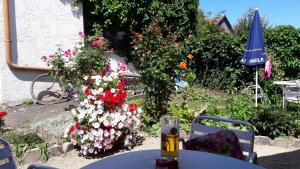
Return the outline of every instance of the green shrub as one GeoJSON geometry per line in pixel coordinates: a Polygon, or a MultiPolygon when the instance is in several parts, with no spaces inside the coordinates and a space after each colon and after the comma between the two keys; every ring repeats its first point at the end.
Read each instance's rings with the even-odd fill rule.
{"type": "Polygon", "coordinates": [[[283,109],[276,107],[258,107],[256,112],[250,120],[250,121],[254,127],[255,126],[257,136],[258,135],[262,135],[267,136],[273,139],[274,138],[280,136],[293,136],[297,137],[300,133],[299,122],[298,112],[288,112],[283,109]]]}
{"type": "Polygon", "coordinates": [[[190,132],[191,128],[192,121],[195,117],[195,112],[192,112],[194,111],[187,109],[189,108],[181,107],[171,106],[169,111],[171,115],[176,116],[179,118],[180,126],[180,128],[187,132],[190,132]]]}
{"type": "MultiPolygon", "coordinates": [[[[44,145],[45,143],[46,142],[35,133],[9,133],[9,134],[6,139],[7,139],[8,142],[13,145],[13,149],[16,156],[17,157],[19,158],[23,156],[26,151],[31,149],[41,147],[43,143],[44,145]]],[[[45,151],[43,148],[43,152],[45,155],[45,151]]]]}

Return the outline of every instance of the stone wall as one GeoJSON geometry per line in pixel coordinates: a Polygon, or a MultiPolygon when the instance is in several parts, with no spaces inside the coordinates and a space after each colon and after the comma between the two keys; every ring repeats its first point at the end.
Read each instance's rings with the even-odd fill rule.
{"type": "MultiPolygon", "coordinates": [[[[10,17],[12,48],[12,59],[14,63],[42,66],[46,66],[47,65],[40,60],[41,56],[51,54],[57,49],[57,45],[61,44],[62,48],[65,49],[72,48],[79,40],[78,32],[83,31],[83,23],[82,8],[81,6],[74,8],[71,7],[72,0],[56,0],[52,1],[46,0],[10,0],[10,17]]],[[[30,85],[33,77],[43,72],[33,71],[28,71],[14,70],[9,68],[6,63],[5,58],[3,16],[3,0],[0,0],[0,51],[0,102],[12,105],[20,104],[27,99],[31,99],[30,92],[30,85]]]]}

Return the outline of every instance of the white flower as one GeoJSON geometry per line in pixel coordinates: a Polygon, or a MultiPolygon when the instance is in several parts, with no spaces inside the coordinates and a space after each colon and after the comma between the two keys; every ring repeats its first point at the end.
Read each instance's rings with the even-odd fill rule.
{"type": "Polygon", "coordinates": [[[105,130],[103,135],[104,137],[108,137],[109,136],[109,132],[106,130],[105,130]]]}
{"type": "Polygon", "coordinates": [[[77,144],[77,140],[73,138],[71,138],[71,142],[74,146],[75,145],[77,144]]]}
{"type": "Polygon", "coordinates": [[[110,130],[110,134],[113,135],[115,134],[115,130],[113,128],[110,130]]]}
{"type": "Polygon", "coordinates": [[[137,113],[141,113],[142,111],[142,110],[139,106],[137,109],[137,113]]]}
{"type": "Polygon", "coordinates": [[[124,111],[128,111],[129,106],[126,104],[124,104],[123,109],[124,111]]]}
{"type": "Polygon", "coordinates": [[[118,128],[121,129],[124,127],[124,123],[120,122],[119,124],[118,122],[118,128]]]}
{"type": "Polygon", "coordinates": [[[110,123],[109,122],[108,120],[104,120],[103,123],[104,126],[107,127],[108,127],[110,123]]]}
{"type": "Polygon", "coordinates": [[[92,126],[95,128],[99,128],[100,127],[100,123],[99,122],[96,122],[92,123],[92,126]]]}
{"type": "Polygon", "coordinates": [[[114,134],[119,137],[120,135],[121,137],[122,132],[120,131],[118,131],[114,134]]]}
{"type": "Polygon", "coordinates": [[[112,88],[111,91],[111,93],[115,93],[116,91],[116,89],[112,88]]]}
{"type": "Polygon", "coordinates": [[[76,110],[77,109],[72,109],[71,112],[74,117],[77,113],[76,110]]]}
{"type": "Polygon", "coordinates": [[[113,72],[117,72],[119,69],[118,62],[116,60],[112,60],[109,62],[110,66],[110,67],[113,72]]]}
{"type": "Polygon", "coordinates": [[[92,141],[94,140],[94,135],[90,134],[89,136],[89,140],[92,141]]]}
{"type": "Polygon", "coordinates": [[[102,116],[103,117],[99,117],[98,120],[100,122],[104,122],[105,118],[102,116]]]}
{"type": "Polygon", "coordinates": [[[84,76],[83,80],[84,79],[86,82],[88,80],[89,76],[84,76]]]}
{"type": "Polygon", "coordinates": [[[85,134],[84,133],[84,130],[78,130],[78,134],[81,135],[85,134]]]}

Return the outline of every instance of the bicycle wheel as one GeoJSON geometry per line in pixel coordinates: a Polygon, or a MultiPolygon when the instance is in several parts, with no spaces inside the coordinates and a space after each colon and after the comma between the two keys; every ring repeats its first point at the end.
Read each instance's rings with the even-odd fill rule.
{"type": "Polygon", "coordinates": [[[33,100],[41,104],[53,104],[57,103],[62,99],[63,95],[64,92],[61,89],[58,80],[47,73],[39,75],[38,76],[34,78],[30,89],[33,100]]]}

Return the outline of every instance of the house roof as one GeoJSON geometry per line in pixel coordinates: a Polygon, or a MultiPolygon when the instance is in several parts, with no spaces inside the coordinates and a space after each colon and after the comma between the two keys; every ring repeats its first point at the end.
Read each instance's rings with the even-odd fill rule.
{"type": "Polygon", "coordinates": [[[233,28],[229,21],[225,15],[217,17],[216,17],[210,20],[216,23],[220,28],[224,29],[224,28],[220,26],[224,23],[225,23],[227,28],[227,32],[228,31],[232,33],[234,32],[233,28]]]}

